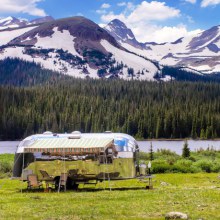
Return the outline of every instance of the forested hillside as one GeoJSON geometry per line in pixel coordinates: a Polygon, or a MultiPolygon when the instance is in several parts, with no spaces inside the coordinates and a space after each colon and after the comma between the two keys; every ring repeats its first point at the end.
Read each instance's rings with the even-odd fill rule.
{"type": "Polygon", "coordinates": [[[49,130],[56,132],[70,132],[76,130],[83,132],[101,132],[108,130],[128,133],[138,138],[183,138],[187,137],[200,138],[211,138],[220,137],[220,84],[209,83],[172,82],[168,83],[148,82],[113,80],[89,80],[69,79],[56,82],[52,85],[48,84],[43,86],[25,87],[27,88],[6,86],[0,88],[0,139],[20,139],[28,135],[49,130]]]}
{"type": "Polygon", "coordinates": [[[40,65],[33,62],[24,61],[17,58],[11,59],[13,58],[7,58],[4,60],[0,60],[0,85],[4,85],[25,86],[32,86],[38,84],[53,83],[51,82],[62,80],[60,79],[66,78],[68,77],[64,75],[50,70],[44,69],[40,65]]]}

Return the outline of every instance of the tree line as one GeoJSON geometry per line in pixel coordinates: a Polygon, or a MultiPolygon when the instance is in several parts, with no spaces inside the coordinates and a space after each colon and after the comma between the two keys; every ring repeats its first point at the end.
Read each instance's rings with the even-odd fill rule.
{"type": "Polygon", "coordinates": [[[0,140],[9,140],[20,139],[31,134],[40,133],[49,130],[56,132],[70,132],[77,130],[84,132],[102,132],[106,131],[121,132],[127,133],[140,139],[153,138],[184,138],[189,137],[206,139],[220,137],[220,84],[200,82],[195,83],[187,82],[174,82],[166,83],[158,82],[111,80],[84,80],[69,78],[65,78],[56,81],[32,87],[0,86],[0,140]]]}

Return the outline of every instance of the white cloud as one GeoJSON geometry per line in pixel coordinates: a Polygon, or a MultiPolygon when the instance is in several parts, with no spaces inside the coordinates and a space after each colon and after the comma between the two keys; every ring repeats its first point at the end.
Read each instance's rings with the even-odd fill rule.
{"type": "Polygon", "coordinates": [[[187,37],[201,32],[201,30],[199,29],[194,31],[190,31],[190,33],[184,25],[180,25],[176,27],[171,27],[167,26],[163,27],[158,27],[152,28],[152,34],[150,34],[146,35],[146,40],[144,41],[150,42],[152,41],[160,43],[169,42],[173,42],[182,37],[187,37]]]}
{"type": "Polygon", "coordinates": [[[203,0],[201,4],[201,7],[207,7],[207,6],[220,4],[220,0],[203,0]]]}
{"type": "Polygon", "coordinates": [[[198,1],[196,0],[186,0],[184,1],[188,2],[192,4],[194,4],[198,1]]]}
{"type": "Polygon", "coordinates": [[[149,2],[143,1],[142,3],[136,6],[135,6],[131,3],[128,4],[126,9],[133,7],[135,9],[128,15],[126,15],[127,10],[126,11],[121,13],[121,14],[116,15],[112,12],[106,14],[101,17],[102,21],[109,22],[113,17],[115,18],[119,18],[119,19],[123,17],[123,20],[125,20],[130,23],[145,22],[145,23],[151,21],[162,21],[167,19],[176,17],[180,16],[180,10],[170,7],[165,4],[165,2],[159,2],[155,1],[149,2]]]}
{"type": "Polygon", "coordinates": [[[121,2],[117,4],[117,6],[122,7],[126,7],[126,10],[134,10],[135,9],[135,5],[131,2],[121,2]]]}
{"type": "Polygon", "coordinates": [[[138,5],[134,5],[130,2],[126,3],[126,7],[124,11],[120,14],[116,14],[112,11],[102,15],[101,19],[103,23],[107,23],[116,18],[124,22],[128,27],[132,29],[137,39],[142,42],[151,41],[163,42],[166,41],[171,41],[175,40],[180,37],[187,32],[186,28],[180,27],[162,27],[156,24],[158,22],[164,21],[168,19],[175,18],[179,17],[181,15],[180,10],[167,6],[165,2],[160,2],[154,1],[150,2],[144,1],[138,5]],[[133,7],[133,11],[129,9],[133,7]]]}
{"type": "Polygon", "coordinates": [[[121,2],[117,4],[117,6],[122,7],[127,5],[127,3],[125,2],[121,2]]]}
{"type": "Polygon", "coordinates": [[[128,17],[130,21],[133,20],[133,22],[143,21],[143,19],[147,21],[161,21],[165,20],[169,18],[177,17],[180,15],[180,11],[179,10],[165,5],[165,2],[159,2],[155,1],[149,2],[144,1],[139,5],[138,5],[134,11],[128,17]]]}
{"type": "Polygon", "coordinates": [[[106,14],[107,12],[106,8],[107,9],[108,9],[112,6],[111,5],[107,3],[103,3],[100,8],[101,9],[96,10],[96,13],[99,14],[106,14]]]}
{"type": "Polygon", "coordinates": [[[102,4],[101,8],[104,9],[110,8],[111,6],[111,5],[107,3],[103,3],[105,4],[102,4]]]}
{"type": "Polygon", "coordinates": [[[103,9],[100,9],[96,10],[96,13],[99,14],[105,14],[106,12],[107,11],[103,9]]]}
{"type": "Polygon", "coordinates": [[[46,16],[46,14],[44,10],[37,7],[37,3],[43,1],[41,0],[1,0],[0,14],[1,13],[24,13],[36,16],[46,16]]]}

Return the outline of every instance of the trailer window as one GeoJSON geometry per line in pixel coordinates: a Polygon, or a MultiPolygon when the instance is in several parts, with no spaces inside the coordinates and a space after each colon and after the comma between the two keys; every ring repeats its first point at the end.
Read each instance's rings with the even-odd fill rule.
{"type": "Polygon", "coordinates": [[[105,152],[100,153],[99,158],[99,163],[102,164],[112,164],[113,162],[113,149],[111,148],[107,148],[105,152]]]}
{"type": "Polygon", "coordinates": [[[112,164],[113,163],[113,159],[112,155],[100,155],[99,158],[99,163],[102,164],[112,164]]]}

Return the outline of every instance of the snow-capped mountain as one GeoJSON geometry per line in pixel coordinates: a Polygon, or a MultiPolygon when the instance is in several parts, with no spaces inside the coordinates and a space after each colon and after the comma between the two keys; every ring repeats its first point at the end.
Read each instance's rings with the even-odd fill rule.
{"type": "Polygon", "coordinates": [[[113,19],[106,27],[103,28],[106,30],[120,43],[126,43],[132,46],[140,49],[144,49],[146,48],[145,44],[138,42],[135,37],[131,29],[127,28],[127,26],[121,21],[117,19],[113,19]]]}
{"type": "Polygon", "coordinates": [[[21,28],[29,26],[34,25],[40,24],[52,21],[54,20],[54,18],[50,16],[47,16],[29,21],[25,19],[19,18],[20,19],[11,16],[4,18],[0,19],[0,30],[12,29],[17,28],[21,28]]]}
{"type": "Polygon", "coordinates": [[[154,60],[158,62],[163,65],[182,67],[186,67],[190,69],[204,73],[220,72],[220,26],[215,26],[210,29],[194,35],[192,36],[179,39],[175,42],[158,44],[153,42],[141,43],[137,42],[131,30],[127,28],[125,24],[121,22],[113,20],[114,21],[110,22],[106,28],[112,36],[113,36],[117,39],[121,46],[139,55],[146,57],[151,60],[154,60]],[[131,43],[128,39],[125,39],[125,34],[127,31],[131,34],[128,35],[131,36],[135,39],[135,43],[131,43]]]}
{"type": "Polygon", "coordinates": [[[24,19],[18,19],[14,17],[10,17],[12,16],[9,17],[0,19],[0,30],[4,30],[10,28],[16,28],[23,27],[28,25],[28,21],[24,19]]]}
{"type": "MultiPolygon", "coordinates": [[[[53,70],[73,76],[83,78],[90,77],[94,78],[105,77],[116,77],[126,79],[155,80],[155,77],[164,80],[169,80],[169,74],[163,72],[163,66],[169,66],[174,67],[182,73],[184,71],[194,74],[203,76],[205,74],[220,72],[220,25],[189,37],[181,38],[174,42],[159,44],[151,42],[143,43],[138,42],[130,29],[128,29],[124,23],[116,19],[111,22],[103,29],[95,23],[83,17],[75,17],[55,20],[51,17],[46,17],[25,23],[24,26],[19,26],[0,31],[0,59],[4,59],[8,57],[21,59],[41,64],[44,68],[53,70]]],[[[10,17],[1,21],[1,26],[12,24],[16,19],[10,17]]]]}
{"type": "Polygon", "coordinates": [[[181,38],[175,42],[171,43],[166,43],[162,45],[153,45],[149,46],[152,50],[144,51],[144,55],[150,58],[150,59],[154,59],[158,61],[164,65],[183,66],[191,68],[201,72],[206,73],[220,72],[220,26],[217,26],[210,29],[194,35],[190,37],[181,38]]]}
{"type": "Polygon", "coordinates": [[[26,27],[22,29],[14,30],[10,30],[10,37],[8,37],[9,31],[3,31],[0,35],[0,39],[4,42],[1,46],[0,53],[0,59],[3,59],[7,57],[17,57],[29,61],[34,61],[41,64],[45,68],[58,71],[62,73],[82,78],[89,77],[95,78],[102,77],[117,77],[127,79],[135,78],[133,79],[154,80],[155,75],[159,70],[158,65],[146,59],[136,55],[128,51],[118,44],[118,42],[106,31],[90,20],[83,17],[73,17],[71,18],[61,19],[40,24],[36,27],[26,27]]]}

